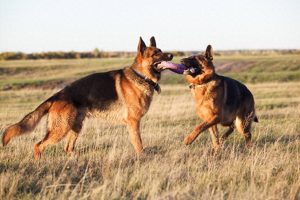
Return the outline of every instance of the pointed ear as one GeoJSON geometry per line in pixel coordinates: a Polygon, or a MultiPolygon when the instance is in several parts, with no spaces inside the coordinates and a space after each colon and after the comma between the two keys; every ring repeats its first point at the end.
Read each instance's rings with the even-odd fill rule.
{"type": "Polygon", "coordinates": [[[213,60],[213,50],[211,45],[208,45],[206,49],[205,56],[208,60],[213,60]]]}
{"type": "Polygon", "coordinates": [[[156,41],[154,36],[153,35],[150,39],[150,46],[152,47],[156,47],[156,41]]]}
{"type": "Polygon", "coordinates": [[[146,47],[146,46],[142,38],[140,36],[139,41],[139,42],[137,50],[138,53],[143,53],[146,47]]]}

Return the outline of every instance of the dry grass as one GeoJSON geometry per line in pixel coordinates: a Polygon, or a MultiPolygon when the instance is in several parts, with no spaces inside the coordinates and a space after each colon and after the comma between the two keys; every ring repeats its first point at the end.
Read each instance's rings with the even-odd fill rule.
{"type": "MultiPolygon", "coordinates": [[[[156,95],[149,111],[142,123],[142,136],[146,153],[140,158],[136,158],[128,137],[125,127],[93,119],[86,120],[85,125],[77,144],[77,149],[80,153],[79,158],[69,157],[63,153],[63,142],[49,148],[44,153],[42,159],[36,163],[33,158],[33,144],[40,140],[45,134],[45,121],[39,124],[33,133],[14,139],[6,148],[0,147],[0,199],[146,199],[300,199],[300,82],[292,83],[269,83],[248,85],[253,92],[257,103],[257,112],[260,122],[253,125],[254,147],[250,150],[245,149],[242,136],[235,132],[228,140],[219,156],[211,156],[211,142],[208,132],[203,133],[192,145],[187,147],[183,145],[183,139],[200,120],[196,116],[194,110],[194,102],[186,86],[180,85],[162,85],[162,95],[156,95]]],[[[0,107],[1,133],[8,124],[15,122],[38,105],[41,101],[54,92],[53,90],[26,89],[14,91],[0,91],[0,107]]]]}

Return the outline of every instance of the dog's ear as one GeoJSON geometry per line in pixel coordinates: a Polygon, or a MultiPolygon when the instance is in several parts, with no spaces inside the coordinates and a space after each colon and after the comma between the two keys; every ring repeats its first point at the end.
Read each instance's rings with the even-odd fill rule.
{"type": "Polygon", "coordinates": [[[205,56],[207,59],[212,61],[213,59],[213,50],[211,45],[208,45],[206,49],[205,56]]]}
{"type": "Polygon", "coordinates": [[[146,47],[146,46],[142,38],[140,36],[139,41],[139,42],[137,50],[138,53],[143,53],[146,47]]]}
{"type": "Polygon", "coordinates": [[[156,41],[154,36],[153,35],[150,39],[150,45],[151,47],[155,47],[156,49],[156,41]]]}

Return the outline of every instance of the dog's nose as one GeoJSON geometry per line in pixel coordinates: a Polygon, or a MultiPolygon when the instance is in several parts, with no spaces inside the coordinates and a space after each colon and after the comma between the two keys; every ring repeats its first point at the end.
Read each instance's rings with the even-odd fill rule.
{"type": "Polygon", "coordinates": [[[173,54],[169,53],[168,56],[168,57],[171,61],[173,58],[173,54]]]}

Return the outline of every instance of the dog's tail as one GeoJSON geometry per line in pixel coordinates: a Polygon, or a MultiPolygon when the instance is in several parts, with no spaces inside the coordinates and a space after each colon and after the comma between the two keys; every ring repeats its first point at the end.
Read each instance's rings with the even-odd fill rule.
{"type": "Polygon", "coordinates": [[[3,134],[2,139],[3,146],[7,145],[12,138],[19,135],[32,131],[38,123],[43,116],[48,113],[50,106],[51,108],[52,102],[52,97],[51,97],[37,107],[34,111],[28,114],[19,122],[15,124],[10,126],[5,130],[3,134]]]}
{"type": "Polygon", "coordinates": [[[259,121],[258,122],[258,117],[255,115],[253,119],[253,121],[258,123],[259,121]]]}

